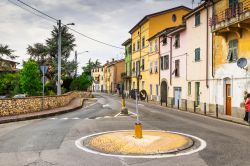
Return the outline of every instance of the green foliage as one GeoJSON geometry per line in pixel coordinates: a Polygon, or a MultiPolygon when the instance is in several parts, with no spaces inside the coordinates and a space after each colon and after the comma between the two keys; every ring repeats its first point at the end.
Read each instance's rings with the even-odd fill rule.
{"type": "Polygon", "coordinates": [[[14,50],[10,49],[8,45],[4,45],[0,44],[0,56],[4,56],[4,55],[12,59],[14,59],[18,56],[13,55],[14,50]]]}
{"type": "Polygon", "coordinates": [[[4,74],[0,74],[0,95],[14,95],[18,93],[21,93],[21,91],[19,87],[19,74],[17,73],[11,74],[13,73],[8,73],[4,74]]]}
{"type": "Polygon", "coordinates": [[[43,45],[45,44],[40,43],[36,43],[32,46],[29,45],[27,49],[27,53],[31,56],[29,57],[35,60],[40,64],[46,63],[45,62],[45,58],[48,53],[48,49],[47,46],[43,45]]]}
{"type": "Polygon", "coordinates": [[[49,82],[46,82],[44,89],[45,87],[45,94],[48,95],[54,95],[56,90],[56,86],[55,85],[52,81],[47,81],[49,82]]]}
{"type": "Polygon", "coordinates": [[[70,91],[70,86],[73,80],[73,78],[69,77],[64,77],[62,78],[63,82],[62,87],[65,88],[66,92],[70,91]]]}
{"type": "Polygon", "coordinates": [[[40,73],[38,63],[31,59],[24,63],[23,68],[21,71],[20,76],[20,84],[22,89],[24,93],[28,95],[33,96],[41,94],[42,89],[42,85],[40,73]]]}
{"type": "Polygon", "coordinates": [[[90,60],[92,59],[89,59],[88,63],[86,64],[87,65],[82,68],[83,70],[83,74],[90,76],[91,76],[91,70],[95,68],[100,66],[101,64],[98,60],[98,59],[94,62],[90,60]]]}
{"type": "Polygon", "coordinates": [[[70,86],[70,90],[81,90],[79,91],[87,90],[90,85],[91,87],[91,81],[90,81],[88,76],[84,74],[83,74],[80,76],[75,78],[72,82],[70,86]]]}

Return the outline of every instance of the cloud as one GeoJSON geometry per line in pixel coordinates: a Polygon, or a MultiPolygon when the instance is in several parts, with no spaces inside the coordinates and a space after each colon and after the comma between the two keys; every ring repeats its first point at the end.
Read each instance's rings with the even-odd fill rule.
{"type": "MultiPolygon", "coordinates": [[[[40,0],[23,0],[23,1],[56,18],[57,19],[61,19],[63,23],[68,23],[73,22],[76,24],[73,28],[85,34],[105,42],[113,44],[122,47],[121,43],[127,39],[130,35],[128,32],[132,27],[146,15],[180,5],[185,5],[191,7],[191,0],[109,0],[40,0]]],[[[48,38],[53,27],[53,23],[52,23],[26,11],[12,4],[6,0],[2,0],[0,3],[1,17],[0,19],[1,23],[0,31],[1,35],[1,44],[8,44],[12,49],[16,50],[16,54],[21,57],[17,60],[21,62],[29,57],[26,53],[27,46],[39,42],[44,42],[46,38],[48,38]]],[[[78,59],[81,67],[85,64],[89,58],[98,59],[103,63],[113,58],[121,57],[123,50],[121,50],[106,46],[92,41],[72,32],[75,36],[77,45],[76,49],[79,53],[88,49],[89,53],[79,55],[78,59]]],[[[74,52],[71,57],[73,59],[74,52]]],[[[11,1],[17,2],[16,0],[11,1]]]]}

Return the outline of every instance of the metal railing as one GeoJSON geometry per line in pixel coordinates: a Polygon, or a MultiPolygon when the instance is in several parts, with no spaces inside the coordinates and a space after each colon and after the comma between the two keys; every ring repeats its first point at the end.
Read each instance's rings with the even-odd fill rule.
{"type": "Polygon", "coordinates": [[[239,16],[244,13],[248,11],[250,11],[250,1],[248,0],[244,0],[244,1],[237,3],[231,7],[228,8],[222,11],[219,11],[210,18],[209,21],[210,26],[213,26],[221,22],[226,21],[239,16]]]}

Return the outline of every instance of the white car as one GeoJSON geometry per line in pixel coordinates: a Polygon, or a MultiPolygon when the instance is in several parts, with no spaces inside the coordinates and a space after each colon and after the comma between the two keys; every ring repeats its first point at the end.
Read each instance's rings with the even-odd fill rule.
{"type": "Polygon", "coordinates": [[[26,96],[26,94],[18,94],[13,97],[14,98],[25,98],[26,96]]]}

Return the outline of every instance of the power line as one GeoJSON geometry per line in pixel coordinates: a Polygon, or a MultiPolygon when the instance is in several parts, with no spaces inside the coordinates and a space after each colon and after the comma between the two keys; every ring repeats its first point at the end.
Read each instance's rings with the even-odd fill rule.
{"type": "Polygon", "coordinates": [[[19,5],[16,3],[10,0],[8,0],[9,2],[16,6],[21,8],[26,11],[35,15],[48,21],[55,23],[54,21],[50,20],[45,17],[43,17],[43,16],[36,13],[32,11],[27,9],[28,8],[23,7],[20,5],[19,5]]]}
{"type": "MultiPolygon", "coordinates": [[[[117,46],[104,42],[101,41],[91,37],[80,32],[72,28],[67,26],[67,25],[62,23],[62,25],[64,25],[68,27],[68,29],[69,29],[74,32],[82,36],[91,40],[99,43],[108,46],[119,49],[124,49],[122,48],[117,46]]],[[[55,18],[35,8],[24,2],[20,0],[16,0],[19,2],[35,11],[47,17],[56,21],[57,21],[59,20],[55,18]]],[[[42,16],[30,11],[31,10],[26,10],[28,9],[24,8],[17,4],[9,0],[8,1],[10,2],[21,8],[38,16],[42,18],[47,20],[48,21],[52,21],[50,20],[49,20],[43,17],[42,16]]],[[[54,24],[54,21],[53,22],[54,24]]]]}
{"type": "Polygon", "coordinates": [[[38,12],[39,13],[44,15],[56,21],[57,21],[59,20],[55,18],[51,16],[50,16],[47,14],[35,8],[20,0],[16,0],[19,2],[32,9],[38,12]]]}

